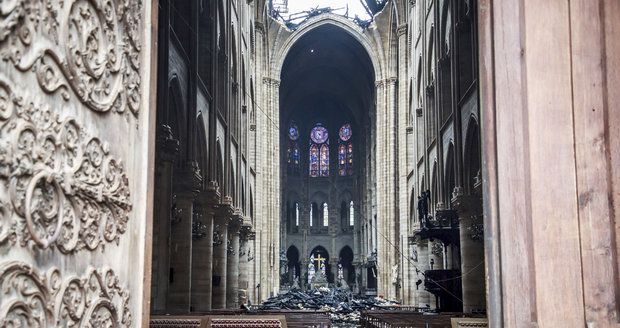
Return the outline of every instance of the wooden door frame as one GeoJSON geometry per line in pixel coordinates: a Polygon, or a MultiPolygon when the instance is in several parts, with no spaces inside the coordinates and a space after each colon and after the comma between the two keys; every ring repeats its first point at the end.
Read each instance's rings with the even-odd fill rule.
{"type": "Polygon", "coordinates": [[[494,63],[493,32],[492,0],[478,0],[478,41],[480,116],[480,124],[482,152],[483,199],[485,262],[487,316],[489,321],[489,327],[502,327],[502,321],[501,262],[500,252],[501,244],[499,236],[499,208],[497,190],[498,177],[497,172],[497,147],[495,139],[496,134],[494,80],[494,63]]]}

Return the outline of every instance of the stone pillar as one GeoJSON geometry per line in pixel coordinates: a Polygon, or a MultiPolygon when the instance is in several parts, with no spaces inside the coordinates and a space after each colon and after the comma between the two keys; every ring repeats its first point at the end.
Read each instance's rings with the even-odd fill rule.
{"type": "Polygon", "coordinates": [[[239,282],[239,260],[240,238],[240,229],[243,222],[241,209],[235,209],[228,227],[228,246],[227,251],[228,257],[227,261],[226,296],[226,308],[233,309],[239,308],[238,298],[239,282]]]}
{"type": "Polygon", "coordinates": [[[308,281],[307,279],[309,259],[302,257],[300,261],[300,286],[302,290],[307,290],[308,288],[308,281]]]}
{"type": "Polygon", "coordinates": [[[428,245],[429,244],[428,240],[419,240],[417,246],[418,260],[417,264],[418,264],[419,271],[416,271],[417,274],[414,277],[415,282],[414,283],[417,289],[418,301],[418,307],[426,307],[426,305],[432,306],[434,302],[434,297],[425,289],[424,284],[425,280],[424,273],[425,271],[430,269],[430,260],[429,255],[430,251],[428,245]]]}
{"type": "Polygon", "coordinates": [[[251,242],[254,238],[254,235],[252,231],[252,224],[250,219],[246,217],[240,231],[239,263],[239,295],[244,297],[239,297],[240,304],[247,304],[250,296],[250,289],[254,287],[250,283],[250,277],[252,274],[248,259],[249,250],[251,246],[251,242]]]}
{"type": "MultiPolygon", "coordinates": [[[[400,241],[398,236],[404,236],[408,234],[409,230],[408,224],[409,202],[409,194],[407,180],[409,172],[407,162],[407,128],[409,108],[408,83],[408,79],[407,75],[408,65],[398,65],[398,76],[399,82],[397,86],[398,90],[398,110],[396,111],[397,119],[397,139],[395,151],[398,163],[397,169],[398,179],[398,191],[397,195],[398,216],[397,229],[395,244],[400,241]]],[[[409,282],[404,276],[405,269],[408,265],[401,257],[399,261],[399,272],[400,278],[396,293],[400,293],[401,301],[406,304],[411,304],[411,300],[408,295],[411,289],[409,282]]],[[[407,59],[408,49],[407,45],[408,39],[407,35],[408,29],[408,24],[402,24],[397,27],[399,63],[406,63],[407,59]]],[[[400,250],[408,256],[407,248],[400,250]]]]}
{"type": "Polygon", "coordinates": [[[171,229],[170,262],[170,275],[169,294],[167,306],[168,313],[186,313],[190,312],[192,256],[192,229],[194,201],[199,189],[201,179],[198,168],[195,162],[189,162],[187,166],[174,177],[175,185],[175,197],[173,208],[173,217],[171,229]]]}
{"type": "Polygon", "coordinates": [[[338,269],[338,254],[333,254],[330,258],[329,262],[330,266],[330,269],[328,273],[326,270],[326,274],[329,278],[330,273],[333,279],[332,283],[337,283],[338,269]]]}
{"type": "Polygon", "coordinates": [[[233,212],[231,204],[232,200],[229,196],[225,196],[220,204],[217,205],[215,209],[213,244],[213,272],[212,303],[212,309],[224,309],[226,305],[227,263],[228,235],[228,228],[233,212]]]}
{"type": "Polygon", "coordinates": [[[193,241],[192,252],[192,282],[191,305],[192,311],[199,312],[209,311],[212,307],[211,300],[212,295],[213,243],[213,230],[215,210],[214,207],[219,201],[219,192],[217,182],[213,181],[208,184],[206,189],[198,194],[196,201],[197,206],[195,210],[198,214],[192,228],[192,237],[193,241]]]}
{"type": "Polygon", "coordinates": [[[248,299],[252,301],[252,303],[258,303],[256,286],[257,284],[257,279],[259,279],[257,269],[255,264],[256,262],[254,259],[256,255],[255,251],[256,247],[256,232],[253,228],[250,232],[250,236],[247,243],[247,256],[248,278],[248,299]]]}
{"type": "Polygon", "coordinates": [[[155,184],[156,192],[155,190],[154,216],[152,267],[152,312],[157,313],[165,311],[168,295],[168,291],[170,264],[169,260],[172,198],[172,178],[174,161],[179,151],[179,141],[174,138],[171,128],[166,125],[162,125],[157,133],[157,164],[155,184]]]}
{"type": "Polygon", "coordinates": [[[484,263],[484,253],[482,215],[482,201],[479,196],[471,195],[458,195],[453,202],[459,216],[462,283],[463,313],[470,313],[473,311],[486,309],[484,263]]]}

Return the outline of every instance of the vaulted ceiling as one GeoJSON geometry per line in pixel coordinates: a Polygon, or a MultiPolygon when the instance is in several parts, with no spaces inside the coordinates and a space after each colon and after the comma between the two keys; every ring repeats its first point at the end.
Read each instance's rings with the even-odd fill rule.
{"type": "Polygon", "coordinates": [[[362,127],[366,125],[369,112],[374,100],[374,71],[369,57],[362,45],[344,30],[333,25],[328,24],[316,28],[301,37],[292,47],[285,60],[282,71],[280,93],[281,118],[284,127],[292,120],[310,124],[319,121],[330,127],[336,127],[345,122],[350,122],[356,127],[362,127]]]}

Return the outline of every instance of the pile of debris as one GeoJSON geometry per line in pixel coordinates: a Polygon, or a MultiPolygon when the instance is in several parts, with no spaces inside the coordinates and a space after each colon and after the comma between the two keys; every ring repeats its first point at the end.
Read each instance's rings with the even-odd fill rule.
{"type": "Polygon", "coordinates": [[[377,297],[370,297],[353,295],[350,290],[338,288],[321,288],[309,291],[303,291],[295,289],[268,299],[260,305],[250,310],[259,312],[263,311],[284,310],[318,310],[328,312],[330,315],[332,323],[339,324],[355,324],[359,322],[360,316],[360,311],[367,310],[387,308],[392,308],[399,303],[390,301],[377,297]]]}

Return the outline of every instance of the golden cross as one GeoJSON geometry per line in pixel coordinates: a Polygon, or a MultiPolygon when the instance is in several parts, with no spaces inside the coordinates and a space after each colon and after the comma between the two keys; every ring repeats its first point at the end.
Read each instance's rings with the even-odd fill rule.
{"type": "Polygon", "coordinates": [[[326,258],[321,258],[320,254],[317,254],[317,258],[316,256],[315,261],[317,261],[317,268],[320,269],[321,267],[322,262],[326,261],[326,258]]]}

